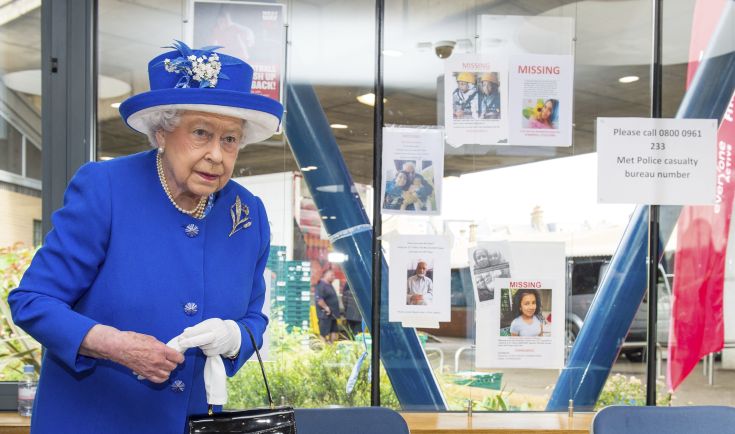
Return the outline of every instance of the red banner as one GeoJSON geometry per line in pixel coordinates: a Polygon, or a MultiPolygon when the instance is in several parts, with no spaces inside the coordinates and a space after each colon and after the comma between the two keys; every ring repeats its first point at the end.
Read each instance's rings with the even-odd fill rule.
{"type": "MultiPolygon", "coordinates": [[[[723,348],[724,340],[723,317],[723,295],[725,258],[733,200],[733,189],[731,176],[732,146],[735,135],[733,128],[733,94],[718,132],[717,161],[717,197],[715,206],[689,206],[683,207],[678,223],[672,307],[669,336],[667,375],[669,389],[673,391],[683,382],[702,357],[723,348]]],[[[692,24],[686,87],[690,85],[725,6],[725,0],[698,0],[695,5],[692,24]]]]}
{"type": "Polygon", "coordinates": [[[723,299],[724,272],[729,230],[735,190],[732,177],[733,149],[735,142],[735,124],[733,120],[735,97],[733,92],[717,136],[717,192],[715,206],[684,206],[678,222],[671,323],[668,352],[668,384],[671,391],[675,390],[704,356],[722,349],[724,344],[723,299]]]}

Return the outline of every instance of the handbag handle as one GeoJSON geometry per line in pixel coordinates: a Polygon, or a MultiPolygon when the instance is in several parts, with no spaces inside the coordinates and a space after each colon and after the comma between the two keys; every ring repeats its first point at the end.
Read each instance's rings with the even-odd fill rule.
{"type": "Polygon", "coordinates": [[[254,348],[259,363],[263,378],[266,390],[270,408],[272,409],[275,408],[272,397],[270,389],[268,383],[265,371],[261,356],[259,352],[257,344],[253,335],[251,331],[248,326],[243,323],[243,326],[247,332],[250,338],[252,344],[254,348]]]}

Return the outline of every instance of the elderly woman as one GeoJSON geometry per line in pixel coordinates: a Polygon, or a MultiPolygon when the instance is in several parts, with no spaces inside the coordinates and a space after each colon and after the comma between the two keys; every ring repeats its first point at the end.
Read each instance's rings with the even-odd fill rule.
{"type": "Polygon", "coordinates": [[[173,50],[149,62],[150,91],[128,98],[119,109],[128,126],[148,135],[154,150],[104,162],[86,164],[76,173],[65,194],[64,205],[52,216],[54,226],[19,285],[9,296],[14,321],[46,347],[32,421],[33,433],[183,433],[188,415],[208,411],[203,374],[206,357],[222,358],[227,375],[234,375],[254,351],[246,326],[261,345],[268,318],[261,312],[264,301],[264,272],[269,250],[270,227],[261,200],[230,179],[240,149],[247,143],[263,141],[276,131],[283,109],[278,102],[249,92],[253,69],[241,60],[211,51],[192,50],[178,42],[173,50]],[[186,352],[182,354],[164,343],[178,336],[174,347],[186,352]]]}

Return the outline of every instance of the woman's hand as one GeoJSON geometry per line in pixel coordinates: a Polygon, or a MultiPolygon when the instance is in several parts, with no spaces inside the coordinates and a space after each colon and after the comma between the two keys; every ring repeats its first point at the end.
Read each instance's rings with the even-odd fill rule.
{"type": "Polygon", "coordinates": [[[184,361],[184,356],[180,353],[161,342],[152,336],[128,331],[120,331],[115,328],[98,324],[91,329],[83,341],[79,351],[80,354],[110,360],[130,368],[134,373],[154,383],[163,383],[169,378],[170,374],[178,365],[184,361]]]}
{"type": "Polygon", "coordinates": [[[240,349],[241,341],[241,335],[239,326],[233,320],[223,320],[219,318],[210,318],[199,323],[191,327],[187,327],[180,336],[178,341],[178,345],[184,348],[188,348],[199,347],[206,356],[211,356],[222,355],[226,357],[232,358],[237,355],[240,349]]]}

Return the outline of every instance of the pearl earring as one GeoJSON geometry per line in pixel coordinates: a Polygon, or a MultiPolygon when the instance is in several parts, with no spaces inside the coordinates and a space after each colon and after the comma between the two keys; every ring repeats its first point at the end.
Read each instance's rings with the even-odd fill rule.
{"type": "Polygon", "coordinates": [[[159,154],[163,154],[165,149],[163,146],[159,146],[158,148],[158,152],[159,154]]]}

